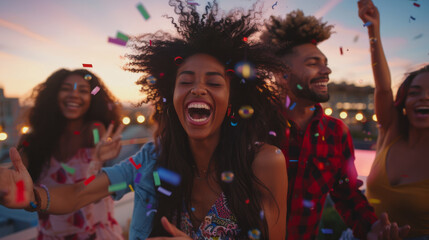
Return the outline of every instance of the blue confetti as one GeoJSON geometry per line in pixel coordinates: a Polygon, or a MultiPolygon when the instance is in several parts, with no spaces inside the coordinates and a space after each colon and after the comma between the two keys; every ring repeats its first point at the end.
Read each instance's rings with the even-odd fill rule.
{"type": "Polygon", "coordinates": [[[161,167],[157,170],[160,179],[173,185],[177,186],[180,184],[181,180],[181,176],[175,172],[172,171],[161,167]]]}
{"type": "Polygon", "coordinates": [[[369,21],[367,22],[362,26],[367,27],[373,24],[372,23],[372,22],[369,21]]]}
{"type": "Polygon", "coordinates": [[[298,160],[289,160],[289,162],[298,162],[298,160]]]}
{"type": "Polygon", "coordinates": [[[292,105],[288,108],[291,110],[293,110],[296,105],[296,102],[292,103],[292,105]]]}
{"type": "Polygon", "coordinates": [[[332,229],[322,228],[321,231],[323,234],[333,234],[333,230],[332,229]]]}
{"type": "Polygon", "coordinates": [[[311,110],[312,111],[313,111],[317,108],[313,107],[309,109],[311,110]]]}
{"type": "Polygon", "coordinates": [[[77,83],[75,81],[74,85],[74,89],[75,91],[77,87],[77,83]]]}

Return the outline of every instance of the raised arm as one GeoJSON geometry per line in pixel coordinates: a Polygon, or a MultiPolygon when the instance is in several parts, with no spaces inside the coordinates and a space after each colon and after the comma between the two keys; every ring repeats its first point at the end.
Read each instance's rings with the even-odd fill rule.
{"type": "MultiPolygon", "coordinates": [[[[15,169],[0,169],[0,191],[4,193],[0,200],[1,204],[9,208],[28,208],[30,205],[30,201],[40,204],[40,209],[46,209],[48,201],[47,193],[43,188],[35,187],[35,191],[40,197],[40,202],[37,202],[33,191],[33,182],[27,170],[24,165],[18,151],[14,148],[10,148],[10,155],[14,168],[15,169]]],[[[106,175],[103,173],[98,176],[89,184],[86,187],[83,182],[74,184],[66,185],[48,189],[50,197],[50,204],[48,213],[57,214],[66,214],[77,210],[91,203],[109,195],[108,191],[109,181],[106,175]]]]}
{"type": "Polygon", "coordinates": [[[287,198],[288,184],[287,172],[285,159],[281,151],[277,148],[271,145],[265,144],[257,155],[252,167],[256,176],[268,188],[270,192],[261,187],[263,208],[266,220],[267,220],[269,235],[268,239],[285,239],[286,235],[287,198]]]}
{"type": "Polygon", "coordinates": [[[394,101],[391,86],[391,76],[382,45],[380,33],[380,17],[378,9],[376,8],[371,0],[361,0],[358,2],[359,16],[364,23],[372,22],[368,27],[367,25],[370,43],[372,67],[375,84],[375,91],[374,95],[375,103],[375,111],[377,119],[383,130],[387,130],[391,125],[395,117],[394,101]]]}

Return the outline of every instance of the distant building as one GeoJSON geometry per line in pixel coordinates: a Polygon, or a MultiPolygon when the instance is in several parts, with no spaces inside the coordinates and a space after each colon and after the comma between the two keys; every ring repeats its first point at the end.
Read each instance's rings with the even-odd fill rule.
{"type": "Polygon", "coordinates": [[[325,113],[332,116],[343,120],[343,122],[347,124],[354,138],[369,142],[367,143],[374,142],[377,134],[377,124],[374,109],[374,88],[370,86],[359,87],[352,84],[347,84],[344,82],[340,83],[329,83],[328,87],[330,95],[330,100],[326,103],[321,104],[325,108],[325,113]]]}
{"type": "Polygon", "coordinates": [[[7,151],[9,147],[13,146],[17,143],[19,136],[19,131],[16,126],[16,122],[19,116],[20,109],[19,100],[18,98],[9,98],[5,97],[3,88],[0,88],[0,148],[0,163],[4,157],[5,152],[7,156],[7,151]],[[5,139],[6,135],[7,133],[7,138],[5,139]]]}

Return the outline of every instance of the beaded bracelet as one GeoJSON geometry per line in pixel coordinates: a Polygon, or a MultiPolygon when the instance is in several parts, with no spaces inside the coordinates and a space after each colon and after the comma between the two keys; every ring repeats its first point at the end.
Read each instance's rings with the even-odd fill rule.
{"type": "Polygon", "coordinates": [[[43,212],[48,211],[50,204],[50,196],[48,188],[44,185],[42,184],[40,184],[40,188],[41,187],[46,191],[47,195],[47,203],[46,208],[41,210],[43,212]]]}
{"type": "Polygon", "coordinates": [[[35,202],[37,203],[35,203],[31,201],[30,202],[30,207],[25,208],[26,211],[32,212],[39,211],[41,207],[41,199],[39,194],[35,188],[33,188],[34,198],[35,196],[35,202]]]}

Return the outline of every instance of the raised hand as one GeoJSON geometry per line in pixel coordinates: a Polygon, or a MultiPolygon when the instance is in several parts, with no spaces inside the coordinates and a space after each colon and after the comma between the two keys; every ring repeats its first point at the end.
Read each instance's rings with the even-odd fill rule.
{"type": "Polygon", "coordinates": [[[110,124],[105,134],[102,136],[101,141],[99,141],[95,148],[94,155],[93,157],[98,161],[103,162],[107,161],[116,157],[117,157],[121,149],[121,145],[120,143],[122,130],[123,130],[124,126],[125,125],[121,124],[112,135],[113,130],[114,126],[113,124],[110,124]]]}
{"type": "Polygon", "coordinates": [[[11,160],[15,169],[0,168],[0,204],[1,204],[9,208],[25,208],[29,206],[30,199],[33,195],[33,182],[26,168],[22,162],[22,160],[16,148],[11,148],[9,151],[11,160]]]}
{"type": "Polygon", "coordinates": [[[166,240],[171,239],[182,240],[186,240],[193,239],[191,238],[183,232],[178,229],[174,225],[170,223],[166,217],[162,217],[161,220],[161,222],[165,230],[173,236],[174,237],[161,237],[149,238],[146,240],[166,240]]]}
{"type": "Polygon", "coordinates": [[[364,23],[371,22],[372,24],[368,26],[369,29],[374,28],[379,28],[380,24],[380,15],[378,10],[375,6],[371,0],[359,0],[358,3],[359,12],[359,16],[362,20],[364,23]]]}
{"type": "Polygon", "coordinates": [[[381,239],[392,240],[399,240],[407,236],[410,229],[410,225],[406,225],[400,228],[398,226],[396,223],[391,224],[389,220],[388,216],[386,213],[382,213],[379,220],[376,221],[372,226],[371,230],[367,235],[367,239],[370,240],[377,240],[381,239]]]}

